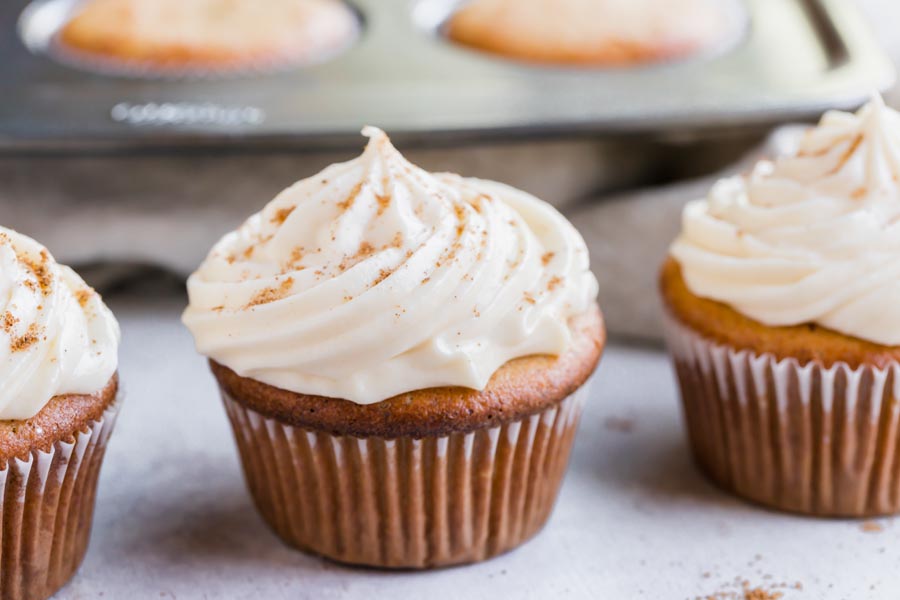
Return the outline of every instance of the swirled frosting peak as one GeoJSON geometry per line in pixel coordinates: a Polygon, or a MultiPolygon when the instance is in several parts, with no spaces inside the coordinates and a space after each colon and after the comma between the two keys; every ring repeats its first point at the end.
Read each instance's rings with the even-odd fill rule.
{"type": "Polygon", "coordinates": [[[12,230],[0,227],[0,420],[18,420],[31,418],[57,394],[93,394],[103,389],[115,373],[119,338],[118,324],[99,296],[72,270],[55,262],[47,250],[35,241],[12,230]]]}
{"type": "Polygon", "coordinates": [[[830,111],[804,136],[795,155],[759,163],[751,174],[717,182],[706,199],[691,202],[684,211],[682,233],[670,251],[680,264],[688,287],[697,295],[727,303],[741,313],[769,326],[815,323],[847,335],[889,346],[900,345],[900,136],[900,116],[877,97],[855,114],[830,111]]]}
{"type": "Polygon", "coordinates": [[[333,166],[288,188],[238,229],[222,238],[188,282],[190,304],[182,318],[193,334],[199,351],[246,377],[295,392],[347,399],[364,405],[406,392],[438,386],[461,386],[482,390],[497,367],[518,356],[564,353],[570,341],[569,319],[592,309],[598,285],[589,270],[586,246],[574,228],[551,206],[527,194],[498,183],[424,171],[404,159],[381,130],[366,128],[369,144],[359,158],[333,166]]]}

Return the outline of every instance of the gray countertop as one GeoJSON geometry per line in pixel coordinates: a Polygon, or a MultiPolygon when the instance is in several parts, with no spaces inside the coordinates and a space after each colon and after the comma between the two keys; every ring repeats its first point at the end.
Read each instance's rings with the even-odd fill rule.
{"type": "Polygon", "coordinates": [[[246,493],[226,418],[204,360],[194,353],[190,337],[178,321],[183,298],[113,297],[110,303],[124,326],[121,373],[127,395],[102,474],[91,547],[80,573],[57,597],[62,599],[127,598],[395,598],[649,598],[653,599],[744,598],[741,582],[785,595],[784,600],[896,599],[900,582],[900,544],[893,543],[899,531],[891,519],[872,522],[815,520],[771,513],[730,498],[707,483],[693,467],[683,438],[675,388],[667,359],[658,348],[614,345],[605,354],[581,426],[571,465],[555,514],[539,537],[514,552],[482,564],[429,572],[393,572],[347,568],[288,549],[261,523],[246,493]]]}
{"type": "MultiPolygon", "coordinates": [[[[179,599],[304,598],[513,598],[743,599],[742,584],[782,593],[784,600],[897,600],[900,587],[900,529],[892,518],[873,522],[816,520],[771,513],[734,500],[708,484],[693,467],[683,437],[675,388],[666,356],[657,348],[613,345],[606,353],[581,425],[570,470],[554,516],[539,537],[514,552],[482,564],[430,572],[390,572],[347,568],[285,548],[264,526],[246,493],[228,425],[203,359],[194,353],[189,336],[177,320],[184,300],[174,295],[148,298],[118,297],[111,302],[124,327],[121,372],[127,396],[102,474],[91,547],[80,573],[56,597],[63,599],[175,598],[179,599]]],[[[897,0],[859,0],[894,56],[900,56],[895,16],[900,16],[897,0]]]]}

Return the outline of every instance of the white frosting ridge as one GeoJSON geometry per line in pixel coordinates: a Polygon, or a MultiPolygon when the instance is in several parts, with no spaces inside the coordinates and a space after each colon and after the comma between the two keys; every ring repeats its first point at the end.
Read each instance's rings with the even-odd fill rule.
{"type": "Polygon", "coordinates": [[[0,383],[0,420],[27,419],[38,413],[53,396],[64,394],[91,394],[102,391],[116,371],[118,359],[119,328],[116,320],[97,294],[72,270],[57,263],[45,248],[30,238],[0,226],[0,383]]]}
{"type": "Polygon", "coordinates": [[[188,282],[190,303],[182,318],[194,335],[199,351],[244,376],[295,392],[347,399],[362,404],[374,403],[404,392],[439,386],[462,386],[482,390],[495,370],[509,360],[526,355],[564,353],[570,342],[569,319],[592,309],[598,285],[589,269],[587,249],[580,235],[553,207],[529,195],[499,183],[426,172],[404,160],[381,130],[365,128],[370,141],[361,157],[329,168],[288,188],[238,229],[222,238],[188,282]]]}
{"type": "Polygon", "coordinates": [[[726,303],[742,314],[770,326],[816,323],[844,334],[888,346],[900,345],[900,134],[900,116],[877,97],[855,114],[830,111],[804,137],[796,155],[758,163],[751,174],[723,180],[715,185],[706,199],[693,201],[684,209],[682,233],[670,251],[680,265],[689,289],[697,295],[726,303]]]}

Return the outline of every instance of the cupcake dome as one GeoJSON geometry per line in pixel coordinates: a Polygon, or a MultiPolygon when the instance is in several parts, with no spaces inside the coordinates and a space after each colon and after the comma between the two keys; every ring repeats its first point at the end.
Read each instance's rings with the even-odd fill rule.
{"type": "Polygon", "coordinates": [[[371,141],[361,158],[333,166],[288,188],[237,231],[223,237],[189,281],[190,305],[183,318],[195,337],[199,351],[243,375],[286,390],[371,404],[410,390],[449,386],[482,389],[499,366],[514,358],[538,354],[561,354],[571,342],[570,318],[588,313],[594,305],[597,288],[583,240],[559,212],[538,199],[498,183],[426,172],[405,161],[381,130],[366,129],[371,141]]]}
{"type": "Polygon", "coordinates": [[[689,288],[700,296],[720,301],[764,325],[776,326],[814,323],[850,336],[886,346],[900,345],[900,305],[892,301],[900,297],[900,136],[900,115],[884,106],[879,97],[855,115],[835,111],[826,114],[818,126],[805,135],[796,155],[759,163],[748,178],[738,177],[717,183],[706,200],[694,201],[684,211],[684,232],[672,247],[672,256],[680,263],[689,288]]]}
{"type": "Polygon", "coordinates": [[[720,485],[757,502],[791,511],[828,516],[861,516],[900,512],[900,481],[891,466],[900,460],[900,446],[892,433],[898,424],[893,406],[900,369],[900,320],[898,270],[900,251],[900,116],[876,98],[856,114],[829,112],[807,133],[795,155],[759,163],[752,173],[718,182],[707,197],[685,207],[682,234],[674,243],[660,280],[668,322],[667,338],[675,360],[693,450],[704,470],[720,485]]]}
{"type": "Polygon", "coordinates": [[[118,378],[116,374],[119,331],[117,323],[100,298],[75,272],[57,263],[44,247],[20,233],[0,227],[0,514],[4,515],[0,538],[0,597],[27,600],[48,598],[71,578],[84,557],[89,539],[96,487],[105,447],[117,413],[118,378]]]}
{"type": "Polygon", "coordinates": [[[202,353],[208,356],[233,426],[251,493],[266,522],[289,544],[345,562],[386,567],[422,568],[476,561],[509,550],[535,534],[548,518],[564,473],[588,379],[598,363],[604,342],[603,320],[596,304],[597,282],[589,270],[586,246],[574,228],[553,208],[530,195],[497,183],[427,172],[405,161],[380,130],[368,128],[369,144],[361,157],[329,168],[290,187],[236,231],[223,237],[188,283],[190,303],[183,317],[202,353]]]}
{"type": "Polygon", "coordinates": [[[92,394],[104,389],[116,371],[119,330],[116,321],[99,296],[72,270],[55,262],[47,249],[28,237],[0,226],[0,356],[0,420],[21,420],[33,417],[55,396],[70,394],[92,394]]]}
{"type": "Polygon", "coordinates": [[[460,44],[511,58],[542,63],[593,65],[632,65],[688,56],[716,45],[735,33],[733,19],[722,0],[473,0],[464,4],[447,22],[446,31],[449,38],[460,44]]]}
{"type": "Polygon", "coordinates": [[[59,39],[62,50],[76,53],[82,58],[124,68],[186,69],[199,72],[208,71],[277,67],[286,63],[318,61],[346,46],[355,36],[358,26],[356,15],[340,0],[267,0],[261,3],[250,0],[87,0],[61,29],[59,39]]]}

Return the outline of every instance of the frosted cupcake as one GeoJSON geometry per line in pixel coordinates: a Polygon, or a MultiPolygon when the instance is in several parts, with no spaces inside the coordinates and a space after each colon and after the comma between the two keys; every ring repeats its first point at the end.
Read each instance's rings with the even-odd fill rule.
{"type": "Polygon", "coordinates": [[[678,373],[691,445],[701,467],[721,486],[754,501],[781,509],[821,516],[866,516],[900,512],[900,464],[898,396],[900,347],[900,173],[900,116],[876,99],[857,113],[830,112],[802,139],[797,155],[759,163],[750,175],[720,181],[705,199],[690,203],[684,211],[683,232],[671,247],[671,256],[663,268],[661,283],[668,324],[668,339],[678,373]]]}
{"type": "Polygon", "coordinates": [[[73,271],[56,263],[45,248],[26,236],[0,226],[0,448],[0,549],[0,598],[40,600],[49,597],[74,575],[84,556],[90,534],[97,480],[106,444],[116,415],[118,324],[97,294],[73,271]]]}
{"type": "Polygon", "coordinates": [[[480,560],[511,549],[536,533],[549,517],[564,473],[588,379],[601,356],[604,332],[584,241],[569,223],[547,203],[499,183],[425,172],[404,160],[381,130],[365,129],[371,141],[361,157],[294,184],[217,245],[188,283],[190,305],[183,316],[201,352],[208,356],[231,419],[250,491],[265,520],[288,544],[341,561],[372,566],[421,568],[480,560]]]}
{"type": "Polygon", "coordinates": [[[473,0],[464,5],[450,17],[446,25],[446,35],[457,43],[511,58],[543,63],[607,66],[640,64],[686,57],[719,45],[735,34],[735,20],[724,0],[473,0]]]}
{"type": "Polygon", "coordinates": [[[358,24],[355,14],[340,0],[268,0],[261,2],[250,0],[86,0],[61,29],[57,38],[61,56],[83,61],[85,65],[138,74],[144,72],[151,74],[208,73],[278,68],[288,64],[318,62],[346,47],[356,36],[358,24]]]}

